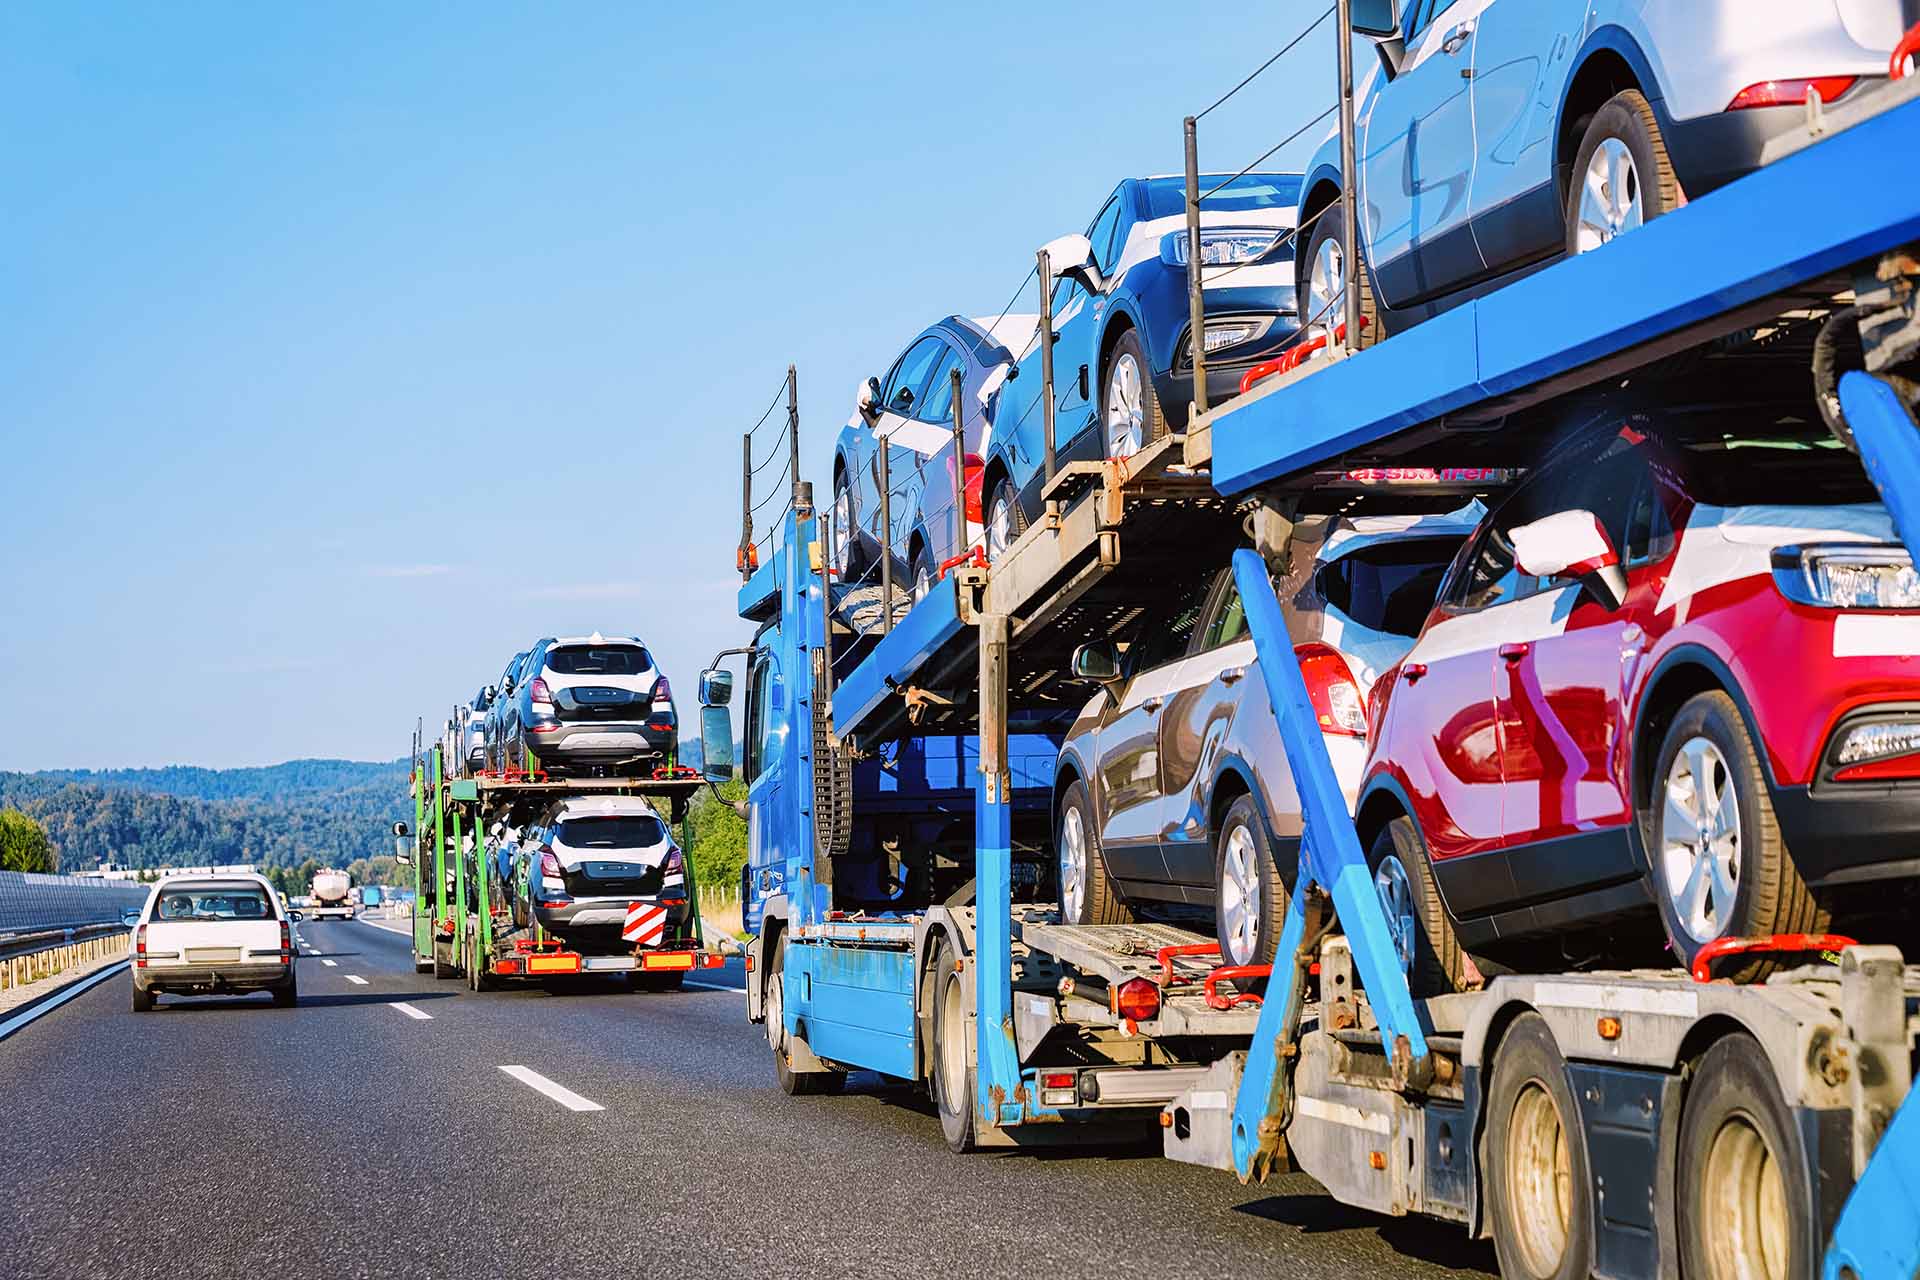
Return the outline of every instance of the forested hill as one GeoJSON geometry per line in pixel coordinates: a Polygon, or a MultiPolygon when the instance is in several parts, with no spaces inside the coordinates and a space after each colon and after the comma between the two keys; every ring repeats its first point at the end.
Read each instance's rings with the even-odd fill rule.
{"type": "Polygon", "coordinates": [[[398,819],[412,820],[405,761],[370,763],[330,760],[301,760],[267,767],[221,770],[176,766],[161,769],[0,773],[0,807],[18,807],[45,825],[62,870],[90,869],[103,861],[135,867],[249,863],[268,866],[296,865],[311,858],[323,865],[340,866],[390,848],[389,824],[398,819]]]}

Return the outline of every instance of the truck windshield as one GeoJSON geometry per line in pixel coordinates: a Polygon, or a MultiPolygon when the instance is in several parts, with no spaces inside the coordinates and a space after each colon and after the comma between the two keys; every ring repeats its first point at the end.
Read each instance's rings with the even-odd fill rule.
{"type": "Polygon", "coordinates": [[[666,838],[665,827],[657,817],[646,815],[621,815],[566,819],[558,824],[558,840],[568,848],[580,850],[638,848],[648,848],[662,843],[666,838]]]}
{"type": "Polygon", "coordinates": [[[264,889],[255,884],[184,887],[163,891],[152,918],[159,921],[260,920],[274,918],[274,912],[264,889]]]}
{"type": "Polygon", "coordinates": [[[566,675],[642,675],[653,668],[645,648],[630,646],[557,648],[548,654],[545,661],[547,667],[555,673],[566,675]]]}
{"type": "MultiPolygon", "coordinates": [[[[1218,186],[1218,191],[1201,199],[1201,208],[1206,211],[1237,212],[1271,209],[1293,210],[1297,206],[1301,183],[1300,175],[1251,173],[1239,176],[1222,184],[1220,175],[1201,175],[1200,190],[1206,192],[1218,186]]],[[[1183,215],[1185,208],[1185,180],[1181,177],[1159,177],[1145,182],[1149,219],[1159,219],[1183,215]]]]}

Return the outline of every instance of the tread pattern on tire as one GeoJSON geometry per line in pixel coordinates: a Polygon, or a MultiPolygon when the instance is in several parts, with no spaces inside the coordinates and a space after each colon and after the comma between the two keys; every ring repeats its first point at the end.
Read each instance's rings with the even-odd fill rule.
{"type": "MultiPolygon", "coordinates": [[[[1647,98],[1635,88],[1615,93],[1582,127],[1582,138],[1574,153],[1563,214],[1567,252],[1573,253],[1573,239],[1581,175],[1589,158],[1589,144],[1602,135],[1593,134],[1593,126],[1611,112],[1629,117],[1640,127],[1653,161],[1653,185],[1661,203],[1658,211],[1648,214],[1644,194],[1642,200],[1643,222],[1672,211],[1680,205],[1681,190],[1673,164],[1655,115],[1647,98]]],[[[1623,131],[1614,128],[1609,135],[1625,138],[1623,131]]]]}
{"type": "Polygon", "coordinates": [[[1441,898],[1419,833],[1410,817],[1396,817],[1374,837],[1367,851],[1369,872],[1377,872],[1387,853],[1395,853],[1408,876],[1415,899],[1417,932],[1409,977],[1414,996],[1449,994],[1466,989],[1467,957],[1457,938],[1441,898]]]}
{"type": "Polygon", "coordinates": [[[1134,912],[1107,871],[1089,796],[1085,784],[1077,779],[1067,790],[1061,809],[1063,822],[1066,809],[1077,802],[1081,812],[1086,852],[1085,924],[1097,925],[1125,924],[1134,922],[1134,912]]]}

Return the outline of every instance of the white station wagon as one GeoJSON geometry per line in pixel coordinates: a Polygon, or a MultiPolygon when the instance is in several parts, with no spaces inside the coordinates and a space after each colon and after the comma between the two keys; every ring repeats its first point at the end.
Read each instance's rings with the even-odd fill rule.
{"type": "Polygon", "coordinates": [[[253,874],[173,875],[156,883],[135,925],[130,953],[134,1012],[151,1011],[158,993],[197,995],[270,991],[275,1005],[287,1007],[297,1004],[297,978],[291,925],[297,914],[286,910],[268,880],[253,874]]]}

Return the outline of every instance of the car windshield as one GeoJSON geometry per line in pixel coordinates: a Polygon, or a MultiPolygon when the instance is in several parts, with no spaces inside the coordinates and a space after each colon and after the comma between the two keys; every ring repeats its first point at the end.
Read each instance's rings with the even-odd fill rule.
{"type": "Polygon", "coordinates": [[[665,827],[658,817],[650,815],[611,815],[562,820],[558,825],[558,841],[573,850],[600,850],[654,847],[666,839],[665,827]]]}
{"type": "Polygon", "coordinates": [[[1748,435],[1729,431],[1694,436],[1678,443],[1688,471],[1687,489],[1696,500],[1720,506],[1765,505],[1817,505],[1874,502],[1880,500],[1859,459],[1816,423],[1801,429],[1781,429],[1778,425],[1748,435]]]}
{"type": "Polygon", "coordinates": [[[1417,636],[1433,605],[1442,580],[1463,539],[1461,535],[1393,540],[1357,550],[1326,565],[1319,574],[1319,586],[1327,603],[1364,628],[1410,638],[1417,636]]]}
{"type": "Polygon", "coordinates": [[[629,676],[645,674],[653,668],[647,650],[638,646],[587,646],[556,648],[548,653],[545,661],[547,668],[559,675],[612,675],[629,676]]]}
{"type": "Polygon", "coordinates": [[[208,886],[186,886],[164,890],[152,916],[155,921],[254,921],[274,918],[274,911],[263,886],[249,884],[208,886]]]}
{"type": "MultiPolygon", "coordinates": [[[[1205,211],[1232,212],[1273,209],[1293,210],[1297,205],[1301,184],[1300,175],[1252,173],[1239,176],[1222,183],[1218,175],[1203,175],[1200,181],[1203,192],[1218,188],[1213,194],[1203,196],[1200,207],[1205,211]]],[[[1185,178],[1175,176],[1148,179],[1145,184],[1149,219],[1158,219],[1179,216],[1185,211],[1185,178]]]]}

